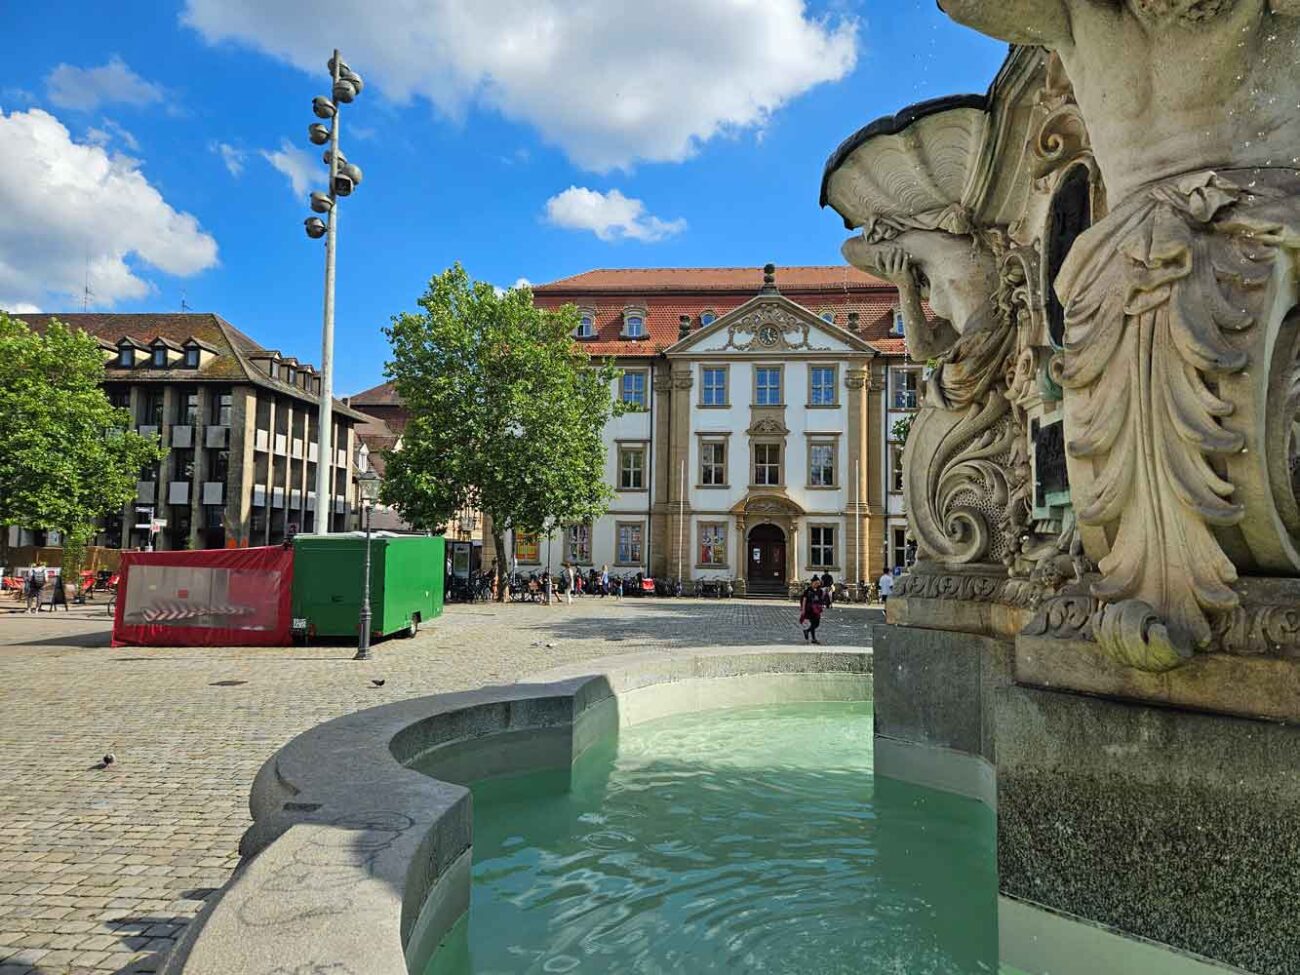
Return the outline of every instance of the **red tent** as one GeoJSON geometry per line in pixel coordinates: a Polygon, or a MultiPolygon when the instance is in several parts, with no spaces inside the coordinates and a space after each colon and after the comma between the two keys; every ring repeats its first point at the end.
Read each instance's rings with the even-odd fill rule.
{"type": "Polygon", "coordinates": [[[292,549],[276,547],[122,554],[112,645],[197,646],[279,646],[291,643],[292,549]]]}

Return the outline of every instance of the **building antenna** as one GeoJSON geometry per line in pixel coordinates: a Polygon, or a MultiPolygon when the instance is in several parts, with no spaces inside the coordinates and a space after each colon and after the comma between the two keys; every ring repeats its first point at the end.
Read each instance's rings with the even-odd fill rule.
{"type": "Polygon", "coordinates": [[[186,300],[186,293],[183,289],[181,293],[180,309],[182,313],[188,313],[191,309],[186,300]]]}
{"type": "Polygon", "coordinates": [[[85,255],[83,292],[82,305],[82,312],[84,313],[88,310],[88,306],[94,294],[90,286],[89,269],[89,246],[87,245],[85,255]]]}

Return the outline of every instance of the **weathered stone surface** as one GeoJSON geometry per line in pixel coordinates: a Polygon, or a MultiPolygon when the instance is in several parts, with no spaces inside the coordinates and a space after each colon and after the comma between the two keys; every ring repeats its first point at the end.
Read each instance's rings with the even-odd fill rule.
{"type": "Polygon", "coordinates": [[[1300,915],[1294,909],[1294,886],[1300,874],[1300,728],[1011,687],[996,693],[1000,883],[1003,892],[1260,973],[1290,973],[1300,970],[1300,915]]]}

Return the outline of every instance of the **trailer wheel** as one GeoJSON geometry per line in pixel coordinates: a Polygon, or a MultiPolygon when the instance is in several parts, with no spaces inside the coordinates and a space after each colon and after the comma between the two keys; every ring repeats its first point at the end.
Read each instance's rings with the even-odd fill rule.
{"type": "Polygon", "coordinates": [[[413,638],[418,634],[420,620],[418,616],[412,616],[407,627],[403,633],[403,637],[408,639],[413,638]]]}

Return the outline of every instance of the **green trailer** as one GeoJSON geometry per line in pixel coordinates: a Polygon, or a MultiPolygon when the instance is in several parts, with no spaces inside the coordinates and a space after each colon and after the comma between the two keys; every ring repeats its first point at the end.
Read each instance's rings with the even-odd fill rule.
{"type": "MultiPolygon", "coordinates": [[[[366,541],[362,534],[338,535],[298,535],[294,540],[294,566],[292,608],[295,632],[311,637],[357,637],[360,614],[366,541]]],[[[445,544],[441,536],[371,536],[370,602],[372,639],[399,633],[413,636],[419,626],[441,614],[444,600],[445,544]]]]}

